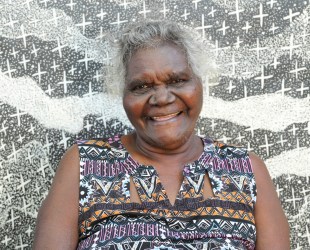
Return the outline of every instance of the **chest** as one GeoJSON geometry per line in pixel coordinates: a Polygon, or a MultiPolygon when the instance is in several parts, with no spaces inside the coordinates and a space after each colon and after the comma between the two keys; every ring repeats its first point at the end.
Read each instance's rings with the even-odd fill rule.
{"type": "MultiPolygon", "coordinates": [[[[171,205],[174,205],[177,198],[182,200],[184,192],[192,198],[198,197],[202,197],[204,200],[211,197],[214,197],[214,195],[211,184],[210,179],[207,173],[199,175],[195,179],[186,177],[182,173],[175,171],[167,171],[169,172],[155,173],[155,178],[148,180],[149,187],[153,186],[155,191],[161,189],[162,195],[169,201],[171,205]]],[[[148,187],[144,181],[136,180],[130,176],[130,202],[137,203],[143,203],[140,197],[143,193],[148,192],[148,187]]]]}
{"type": "MultiPolygon", "coordinates": [[[[122,150],[114,150],[112,155],[110,150],[102,151],[100,159],[96,156],[91,158],[88,154],[81,154],[81,166],[79,220],[79,226],[81,246],[90,247],[93,240],[105,246],[121,239],[127,244],[131,241],[138,245],[141,239],[136,236],[143,237],[144,242],[151,245],[142,248],[153,249],[153,242],[159,242],[159,245],[177,241],[182,246],[189,244],[190,249],[205,249],[205,245],[210,248],[209,241],[217,247],[222,246],[228,236],[236,239],[234,243],[237,249],[253,249],[244,246],[245,243],[251,247],[255,244],[255,229],[253,211],[256,195],[255,180],[246,156],[235,157],[231,160],[225,158],[212,148],[206,148],[199,160],[185,166],[180,172],[168,171],[162,172],[151,166],[139,165],[122,150]]],[[[167,247],[179,248],[178,245],[167,245],[167,247]]]]}

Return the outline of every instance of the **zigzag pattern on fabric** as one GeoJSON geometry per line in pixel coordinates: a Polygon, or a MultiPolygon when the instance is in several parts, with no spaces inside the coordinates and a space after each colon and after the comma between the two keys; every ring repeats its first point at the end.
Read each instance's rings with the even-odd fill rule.
{"type": "Polygon", "coordinates": [[[142,165],[134,160],[121,143],[120,136],[104,140],[82,140],[78,141],[80,153],[80,198],[79,217],[80,239],[79,249],[89,249],[95,246],[104,249],[120,249],[126,246],[135,246],[142,249],[159,249],[163,247],[167,249],[207,249],[211,246],[221,247],[226,246],[242,249],[254,249],[255,237],[256,232],[253,211],[256,198],[256,185],[250,161],[245,149],[226,145],[203,138],[204,146],[204,151],[198,160],[184,166],[183,174],[184,179],[174,205],[171,205],[154,167],[142,165]],[[208,174],[213,192],[215,196],[204,200],[202,194],[205,174],[208,174]],[[131,178],[140,198],[142,204],[130,202],[130,182],[131,178]],[[137,241],[143,242],[137,245],[137,241]]]}

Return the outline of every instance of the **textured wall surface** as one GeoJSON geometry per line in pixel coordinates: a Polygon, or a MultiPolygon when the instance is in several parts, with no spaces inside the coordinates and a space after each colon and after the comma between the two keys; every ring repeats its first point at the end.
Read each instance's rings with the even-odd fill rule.
{"type": "Polygon", "coordinates": [[[61,156],[77,137],[106,137],[118,133],[126,133],[132,129],[122,108],[121,100],[104,93],[102,86],[104,66],[110,63],[111,56],[106,41],[107,34],[121,29],[127,24],[145,18],[161,19],[167,18],[191,27],[201,33],[202,38],[212,44],[211,53],[219,69],[218,81],[212,81],[204,93],[205,101],[196,132],[225,142],[240,144],[255,152],[265,160],[290,223],[292,249],[310,249],[310,108],[310,66],[309,61],[310,47],[309,0],[185,0],[122,1],[66,0],[0,0],[0,228],[0,249],[30,249],[32,241],[38,208],[46,195],[61,156]]]}

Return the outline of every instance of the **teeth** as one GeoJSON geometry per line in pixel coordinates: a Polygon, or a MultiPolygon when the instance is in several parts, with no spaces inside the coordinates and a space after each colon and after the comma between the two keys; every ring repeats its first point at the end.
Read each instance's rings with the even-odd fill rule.
{"type": "Polygon", "coordinates": [[[172,118],[177,116],[180,112],[177,112],[175,113],[163,116],[154,117],[150,117],[154,120],[159,121],[163,121],[168,120],[172,118]]]}

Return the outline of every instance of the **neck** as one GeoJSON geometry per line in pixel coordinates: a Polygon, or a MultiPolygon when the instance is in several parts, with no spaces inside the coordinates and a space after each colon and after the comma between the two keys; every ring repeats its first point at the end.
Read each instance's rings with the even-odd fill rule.
{"type": "Polygon", "coordinates": [[[181,142],[177,145],[168,148],[163,145],[153,145],[145,141],[135,133],[122,137],[122,142],[128,151],[133,157],[136,160],[140,163],[147,165],[159,166],[163,165],[167,166],[167,162],[171,166],[182,166],[199,158],[203,150],[203,144],[200,138],[193,133],[188,139],[181,142]]]}

